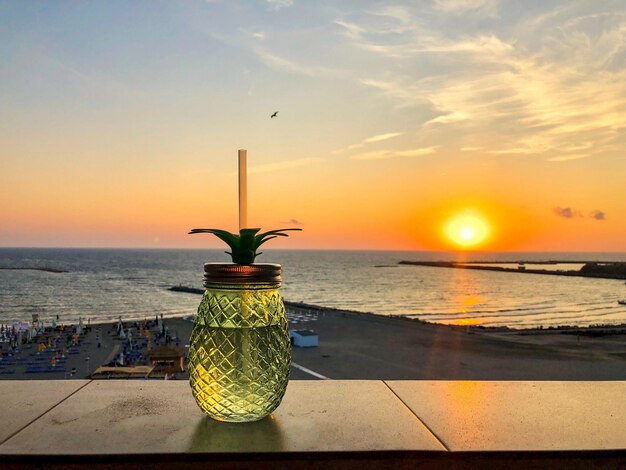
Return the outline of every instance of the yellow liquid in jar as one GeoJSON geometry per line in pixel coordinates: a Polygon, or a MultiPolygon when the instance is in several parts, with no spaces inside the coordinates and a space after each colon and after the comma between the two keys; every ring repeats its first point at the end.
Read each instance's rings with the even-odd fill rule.
{"type": "Polygon", "coordinates": [[[290,372],[291,348],[283,302],[276,289],[248,290],[207,290],[198,310],[190,342],[189,359],[190,382],[193,394],[199,407],[210,416],[218,421],[242,422],[259,420],[273,411],[280,403],[285,392],[290,372]]]}

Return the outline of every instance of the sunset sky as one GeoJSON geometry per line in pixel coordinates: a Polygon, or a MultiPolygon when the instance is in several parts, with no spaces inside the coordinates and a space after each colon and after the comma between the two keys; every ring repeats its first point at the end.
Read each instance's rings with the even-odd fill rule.
{"type": "Polygon", "coordinates": [[[271,0],[261,1],[0,1],[0,246],[153,247],[220,247],[218,239],[185,234],[195,226],[237,230],[237,149],[246,148],[249,156],[249,225],[267,229],[298,226],[305,231],[270,245],[277,248],[444,250],[460,248],[447,233],[451,221],[470,216],[485,222],[489,232],[476,249],[515,251],[626,251],[626,3],[622,1],[449,0],[401,2],[271,0]]]}

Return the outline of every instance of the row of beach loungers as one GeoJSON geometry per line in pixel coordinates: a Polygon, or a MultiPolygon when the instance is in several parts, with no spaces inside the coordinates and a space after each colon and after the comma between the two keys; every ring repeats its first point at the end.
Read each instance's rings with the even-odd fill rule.
{"type": "Polygon", "coordinates": [[[294,323],[315,321],[319,318],[317,312],[310,311],[291,311],[287,308],[287,318],[289,322],[294,323]]]}
{"type": "Polygon", "coordinates": [[[20,351],[16,351],[17,354],[10,356],[4,355],[0,356],[0,375],[12,375],[17,373],[15,366],[24,367],[26,368],[22,371],[27,374],[50,373],[66,373],[66,361],[68,356],[72,356],[79,355],[81,346],[89,344],[88,342],[84,342],[79,339],[77,345],[68,346],[65,350],[65,356],[62,356],[63,352],[61,337],[53,339],[54,347],[48,347],[42,351],[38,351],[36,343],[32,344],[22,345],[20,351]],[[18,354],[24,350],[33,350],[26,356],[18,354]],[[55,360],[53,365],[53,358],[55,360]]]}
{"type": "Polygon", "coordinates": [[[65,364],[60,365],[58,364],[55,366],[50,365],[42,366],[28,366],[24,373],[48,373],[52,372],[65,373],[66,371],[65,364]]]}

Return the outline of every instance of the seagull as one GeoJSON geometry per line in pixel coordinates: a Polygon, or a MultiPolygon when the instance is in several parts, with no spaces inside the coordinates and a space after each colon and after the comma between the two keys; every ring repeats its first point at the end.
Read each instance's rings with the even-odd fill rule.
{"type": "Polygon", "coordinates": [[[273,113],[270,117],[272,118],[277,117],[278,111],[277,111],[273,113]]]}

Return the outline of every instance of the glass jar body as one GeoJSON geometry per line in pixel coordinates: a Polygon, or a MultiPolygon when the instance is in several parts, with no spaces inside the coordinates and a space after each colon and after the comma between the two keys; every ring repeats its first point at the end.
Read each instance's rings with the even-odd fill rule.
{"type": "Polygon", "coordinates": [[[205,292],[197,313],[190,342],[189,357],[190,383],[195,400],[201,409],[211,417],[219,421],[238,422],[256,421],[268,415],[280,404],[285,392],[290,372],[291,348],[284,304],[279,292],[280,282],[251,282],[243,283],[207,282],[205,292]]]}

